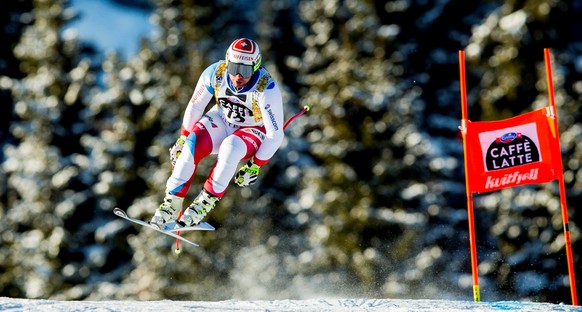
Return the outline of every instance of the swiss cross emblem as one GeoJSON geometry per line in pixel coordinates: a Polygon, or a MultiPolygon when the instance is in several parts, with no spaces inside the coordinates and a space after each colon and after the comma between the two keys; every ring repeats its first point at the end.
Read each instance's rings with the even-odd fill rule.
{"type": "Polygon", "coordinates": [[[245,39],[238,39],[234,45],[233,48],[235,51],[247,53],[251,54],[255,53],[255,46],[251,43],[249,39],[243,38],[245,39]]]}

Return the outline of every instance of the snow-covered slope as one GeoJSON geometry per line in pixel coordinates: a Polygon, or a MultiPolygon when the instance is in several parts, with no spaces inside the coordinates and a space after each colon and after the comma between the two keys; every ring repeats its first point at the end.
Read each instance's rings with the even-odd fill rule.
{"type": "Polygon", "coordinates": [[[0,300],[0,311],[124,311],[132,312],[139,311],[195,311],[199,312],[210,311],[336,311],[387,311],[394,312],[405,311],[409,312],[420,311],[450,312],[461,311],[480,311],[485,312],[492,311],[562,312],[582,311],[582,307],[577,306],[540,303],[508,301],[500,302],[481,302],[434,300],[402,300],[380,299],[320,299],[298,300],[258,301],[246,301],[232,300],[211,302],[205,301],[61,301],[48,300],[15,299],[3,297],[0,300]]]}

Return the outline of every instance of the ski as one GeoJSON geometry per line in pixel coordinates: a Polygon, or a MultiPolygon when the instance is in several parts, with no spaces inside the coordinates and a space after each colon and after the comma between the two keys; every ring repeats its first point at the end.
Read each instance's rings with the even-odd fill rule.
{"type": "Polygon", "coordinates": [[[125,211],[119,208],[114,208],[113,212],[117,216],[136,224],[152,229],[156,231],[175,238],[178,240],[183,241],[193,246],[199,247],[199,244],[191,241],[175,233],[175,231],[193,231],[198,230],[213,231],[215,228],[209,224],[204,222],[192,227],[183,227],[175,222],[170,222],[165,225],[164,229],[161,229],[154,225],[148,223],[141,220],[129,217],[125,211]]]}
{"type": "MultiPolygon", "coordinates": [[[[169,225],[165,227],[165,230],[170,232],[174,232],[176,235],[180,236],[182,230],[186,231],[197,230],[206,230],[213,231],[214,227],[209,224],[205,222],[202,222],[195,226],[189,227],[184,227],[174,222],[174,225],[169,225]]],[[[181,254],[180,239],[176,239],[175,247],[174,252],[177,254],[181,254]]],[[[183,211],[180,211],[178,218],[179,219],[181,218],[183,211]]]]}
{"type": "Polygon", "coordinates": [[[190,231],[214,231],[215,229],[213,226],[205,222],[202,222],[197,225],[191,226],[182,226],[179,224],[175,222],[168,222],[164,229],[164,232],[169,232],[190,231]]]}

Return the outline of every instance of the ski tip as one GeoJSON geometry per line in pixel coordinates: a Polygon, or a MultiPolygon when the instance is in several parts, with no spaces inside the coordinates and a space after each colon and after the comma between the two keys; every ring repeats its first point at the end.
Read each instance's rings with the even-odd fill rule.
{"type": "Polygon", "coordinates": [[[125,217],[128,215],[121,209],[116,207],[116,208],[113,209],[113,213],[116,215],[117,215],[121,217],[125,217]]]}

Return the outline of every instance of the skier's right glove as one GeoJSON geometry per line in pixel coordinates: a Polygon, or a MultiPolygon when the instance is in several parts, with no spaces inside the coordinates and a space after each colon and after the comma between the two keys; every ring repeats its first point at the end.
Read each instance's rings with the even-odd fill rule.
{"type": "Polygon", "coordinates": [[[256,165],[251,158],[248,163],[239,169],[239,171],[235,177],[235,183],[240,186],[243,187],[251,185],[255,183],[258,177],[260,169],[260,166],[256,165]]]}
{"type": "Polygon", "coordinates": [[[186,137],[185,135],[181,135],[177,140],[173,147],[172,146],[169,150],[170,154],[170,158],[172,166],[175,166],[177,160],[180,155],[182,150],[185,143],[186,137]]]}

